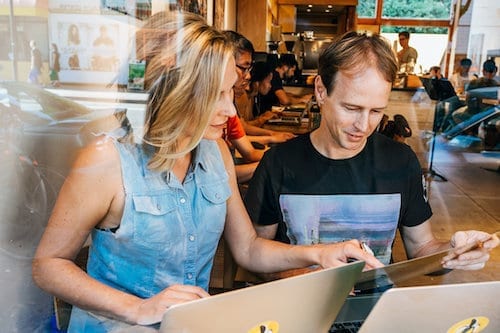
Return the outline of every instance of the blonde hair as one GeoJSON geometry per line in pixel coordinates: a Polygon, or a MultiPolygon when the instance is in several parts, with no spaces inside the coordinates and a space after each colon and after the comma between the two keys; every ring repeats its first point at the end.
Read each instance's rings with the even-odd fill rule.
{"type": "Polygon", "coordinates": [[[233,55],[233,48],[222,33],[211,27],[198,15],[180,12],[161,12],[153,15],[137,35],[137,53],[146,63],[145,86],[149,91],[149,97],[146,109],[144,143],[155,147],[155,153],[149,163],[148,168],[159,171],[171,170],[176,158],[191,151],[200,143],[212,114],[215,110],[221,89],[225,70],[229,60],[233,55]],[[189,138],[187,147],[180,149],[179,140],[189,138]]]}

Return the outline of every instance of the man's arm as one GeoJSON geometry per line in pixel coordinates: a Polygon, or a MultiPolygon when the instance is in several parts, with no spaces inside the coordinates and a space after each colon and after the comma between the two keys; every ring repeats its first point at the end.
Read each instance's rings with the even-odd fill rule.
{"type": "Polygon", "coordinates": [[[279,100],[280,104],[283,105],[289,105],[294,104],[307,103],[310,99],[312,96],[312,94],[308,94],[301,96],[297,96],[287,93],[284,89],[280,89],[275,91],[275,94],[279,100]]]}
{"type": "Polygon", "coordinates": [[[447,249],[460,247],[468,244],[475,243],[482,244],[478,248],[461,254],[456,257],[454,255],[448,256],[443,259],[443,268],[452,269],[477,270],[483,268],[489,257],[489,252],[500,244],[497,235],[474,230],[464,231],[459,231],[453,234],[450,241],[441,241],[435,238],[431,229],[430,221],[429,220],[417,226],[411,227],[402,227],[401,231],[404,244],[408,257],[413,258],[427,255],[447,249]]]}

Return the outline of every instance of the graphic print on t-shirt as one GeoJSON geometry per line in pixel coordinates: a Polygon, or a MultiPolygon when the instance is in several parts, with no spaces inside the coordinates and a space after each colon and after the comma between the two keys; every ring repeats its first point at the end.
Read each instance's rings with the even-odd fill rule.
{"type": "Polygon", "coordinates": [[[341,195],[315,195],[281,194],[280,199],[280,205],[284,221],[287,226],[287,234],[292,244],[310,244],[339,242],[352,239],[357,239],[367,244],[373,251],[376,257],[384,264],[389,264],[391,259],[391,250],[398,222],[401,203],[400,194],[341,195]]]}

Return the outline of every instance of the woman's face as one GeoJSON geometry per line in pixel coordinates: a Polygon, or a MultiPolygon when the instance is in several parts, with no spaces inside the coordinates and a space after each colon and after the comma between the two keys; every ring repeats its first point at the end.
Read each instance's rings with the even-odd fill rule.
{"type": "Polygon", "coordinates": [[[223,80],[222,88],[219,94],[219,98],[217,103],[215,112],[213,114],[205,131],[204,138],[206,139],[215,140],[221,138],[228,118],[236,115],[236,110],[233,103],[233,87],[237,80],[238,76],[236,69],[235,61],[233,57],[231,57],[226,67],[223,80]]]}
{"type": "Polygon", "coordinates": [[[261,81],[259,83],[258,90],[259,94],[263,95],[267,95],[271,89],[272,85],[271,84],[272,77],[272,73],[269,73],[268,76],[261,81]]]}

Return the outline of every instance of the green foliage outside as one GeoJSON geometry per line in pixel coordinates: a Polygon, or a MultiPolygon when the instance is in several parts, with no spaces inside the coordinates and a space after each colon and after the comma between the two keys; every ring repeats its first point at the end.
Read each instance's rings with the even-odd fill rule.
{"type": "MultiPolygon", "coordinates": [[[[382,15],[385,18],[423,19],[450,19],[451,0],[384,0],[382,15]]],[[[387,26],[382,26],[382,32],[389,33],[396,33],[405,30],[416,33],[447,34],[447,28],[439,27],[409,27],[387,26]]],[[[358,17],[375,17],[376,9],[376,0],[359,0],[357,8],[358,17]]]]}

